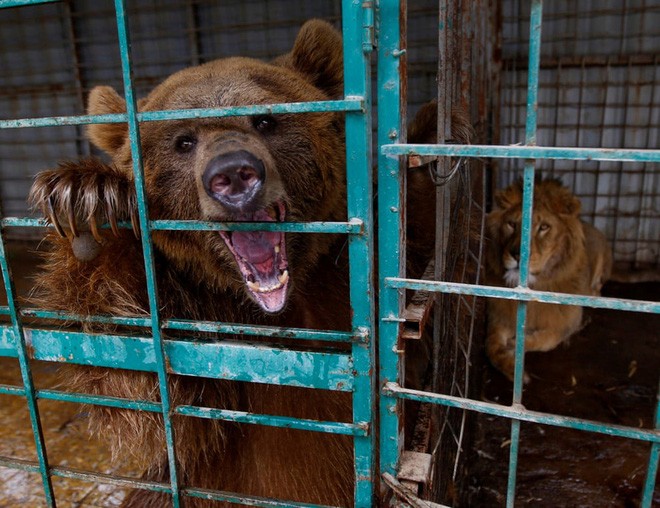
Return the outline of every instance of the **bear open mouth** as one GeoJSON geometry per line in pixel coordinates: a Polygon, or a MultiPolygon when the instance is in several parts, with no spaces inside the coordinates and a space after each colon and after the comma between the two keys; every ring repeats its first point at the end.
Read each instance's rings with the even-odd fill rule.
{"type": "MultiPolygon", "coordinates": [[[[275,313],[283,309],[286,299],[289,279],[288,266],[284,233],[271,231],[219,232],[236,260],[249,292],[265,312],[275,313]]],[[[272,206],[247,214],[243,214],[235,219],[239,221],[266,222],[282,222],[285,217],[285,208],[283,203],[279,202],[272,206]]]]}

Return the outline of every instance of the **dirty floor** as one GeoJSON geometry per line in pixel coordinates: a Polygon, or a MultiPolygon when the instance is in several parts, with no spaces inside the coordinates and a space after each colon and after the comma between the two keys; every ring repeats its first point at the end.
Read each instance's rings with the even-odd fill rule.
{"type": "MultiPolygon", "coordinates": [[[[533,380],[524,388],[523,403],[528,409],[633,427],[652,428],[660,373],[660,316],[655,315],[598,309],[591,309],[586,312],[590,323],[566,345],[546,353],[534,353],[526,355],[526,369],[533,380]]],[[[585,508],[626,508],[639,506],[650,448],[647,443],[580,431],[528,423],[522,423],[515,506],[585,508]]],[[[508,467],[510,423],[502,418],[479,415],[477,427],[477,442],[472,454],[468,493],[465,506],[476,507],[505,506],[508,467]]],[[[660,283],[624,284],[608,283],[602,294],[606,296],[657,301],[660,297],[660,283]]],[[[483,399],[508,404],[511,399],[511,384],[488,365],[484,377],[483,399]]],[[[653,506],[660,506],[660,485],[656,484],[653,506]]]]}
{"type": "MultiPolygon", "coordinates": [[[[111,464],[109,451],[103,443],[89,438],[86,429],[85,409],[82,405],[41,399],[38,403],[49,463],[53,465],[88,471],[136,477],[140,475],[130,463],[111,464]]],[[[37,459],[27,402],[22,396],[0,395],[0,457],[27,460],[35,463],[37,459]]],[[[111,507],[118,506],[125,495],[125,491],[111,485],[95,484],[78,480],[54,477],[52,481],[58,508],[72,508],[111,507]]],[[[40,474],[0,466],[0,508],[37,508],[46,505],[40,474]]],[[[28,275],[33,272],[39,260],[33,253],[34,244],[8,245],[8,256],[15,281],[17,295],[26,296],[32,284],[28,275]]],[[[57,375],[55,365],[43,362],[31,362],[34,383],[37,388],[56,388],[62,381],[57,375]]],[[[18,360],[12,358],[0,357],[0,385],[23,386],[18,360]]],[[[4,289],[0,289],[0,305],[6,305],[6,295],[4,289]]]]}
{"type": "MultiPolygon", "coordinates": [[[[660,316],[597,309],[587,311],[590,322],[568,345],[547,353],[528,354],[526,367],[533,380],[525,389],[523,403],[529,409],[649,429],[652,425],[660,368],[660,316]]],[[[589,433],[533,424],[522,424],[516,506],[550,507],[623,508],[638,506],[649,453],[649,444],[589,433]]],[[[85,409],[80,405],[41,400],[39,406],[50,464],[91,471],[136,477],[139,473],[130,463],[112,464],[109,452],[102,442],[91,440],[85,432],[85,409]]],[[[468,486],[462,506],[475,507],[505,506],[510,423],[505,419],[479,415],[476,446],[472,447],[468,486]]],[[[0,456],[35,461],[36,456],[26,401],[20,396],[0,395],[0,456]]],[[[53,484],[59,507],[111,507],[119,505],[126,492],[113,486],[54,477],[53,484]]],[[[0,466],[0,508],[45,506],[39,475],[0,466]]],[[[25,296],[32,282],[22,275],[32,273],[37,261],[22,245],[8,252],[17,284],[17,292],[25,296]]],[[[607,284],[604,291],[605,296],[658,300],[660,283],[641,284],[607,284]]],[[[487,366],[484,375],[483,399],[505,403],[510,401],[511,386],[501,375],[487,366]]],[[[35,384],[40,388],[51,388],[59,382],[53,364],[32,362],[35,384]]],[[[0,384],[21,385],[21,377],[17,359],[0,358],[0,384]]],[[[660,490],[658,486],[653,505],[660,507],[660,490]]],[[[0,290],[0,304],[6,304],[4,291],[0,290]]]]}

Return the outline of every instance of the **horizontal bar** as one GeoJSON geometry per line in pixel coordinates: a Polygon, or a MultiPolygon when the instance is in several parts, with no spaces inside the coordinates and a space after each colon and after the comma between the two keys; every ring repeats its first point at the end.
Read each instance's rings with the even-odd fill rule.
{"type": "MultiPolygon", "coordinates": [[[[252,413],[242,411],[226,410],[186,405],[182,405],[175,408],[176,413],[186,416],[235,422],[240,423],[255,424],[334,434],[358,436],[368,436],[368,424],[357,424],[337,422],[328,422],[313,420],[252,413]]],[[[162,412],[161,403],[147,401],[51,390],[39,390],[36,397],[40,399],[63,401],[63,402],[98,405],[108,407],[155,412],[162,412]]],[[[24,388],[7,385],[0,385],[0,394],[25,396],[24,388]]]]}
{"type": "MultiPolygon", "coordinates": [[[[364,343],[369,343],[369,335],[367,331],[361,330],[356,333],[341,331],[332,331],[298,328],[238,324],[215,322],[165,319],[161,323],[163,329],[212,333],[294,339],[347,343],[351,342],[364,343]]],[[[96,323],[113,324],[147,328],[151,326],[151,319],[147,317],[129,317],[84,315],[72,314],[62,311],[51,311],[25,308],[20,311],[20,316],[25,317],[71,321],[85,323],[96,323]]],[[[9,315],[9,309],[5,306],[0,306],[0,315],[9,315]]]]}
{"type": "Polygon", "coordinates": [[[200,321],[168,320],[163,320],[163,328],[167,329],[228,334],[247,335],[291,339],[302,339],[319,341],[346,342],[352,342],[365,343],[369,342],[369,336],[367,331],[359,331],[355,333],[340,331],[328,331],[298,328],[278,327],[273,327],[254,325],[231,324],[200,321]]]}
{"type": "Polygon", "coordinates": [[[187,496],[211,500],[243,505],[267,508],[275,507],[278,508],[334,508],[330,506],[311,504],[289,501],[281,501],[267,498],[222,492],[196,488],[182,488],[181,492],[187,496]]]}
{"type": "MultiPolygon", "coordinates": [[[[254,382],[342,391],[353,391],[352,359],[346,354],[323,352],[295,351],[279,347],[230,341],[207,342],[176,340],[165,340],[165,350],[169,364],[169,372],[176,374],[239,381],[254,382]]],[[[152,338],[111,335],[90,335],[78,332],[25,328],[25,335],[30,347],[31,358],[38,360],[155,372],[157,367],[152,338]]],[[[16,357],[16,340],[11,326],[0,326],[0,356],[16,357]]]]}
{"type": "Polygon", "coordinates": [[[660,162],[660,150],[615,149],[607,148],[586,148],[552,147],[510,145],[505,146],[493,145],[415,144],[390,144],[382,146],[382,153],[390,156],[413,155],[427,156],[480,157],[530,159],[563,159],[597,161],[660,162]]]}
{"type": "Polygon", "coordinates": [[[387,383],[383,388],[383,394],[390,396],[395,396],[403,399],[442,405],[457,408],[523,421],[573,429],[650,442],[660,442],[660,430],[644,430],[636,428],[602,423],[576,418],[538,412],[525,409],[523,405],[513,406],[505,406],[488,402],[472,400],[453,396],[406,389],[394,383],[387,383]]]}
{"type": "MultiPolygon", "coordinates": [[[[208,118],[214,118],[268,114],[310,113],[331,112],[362,111],[365,102],[360,96],[343,100],[288,103],[214,108],[153,111],[138,113],[137,118],[139,122],[159,121],[208,118]]],[[[66,125],[77,125],[111,123],[124,123],[128,121],[128,114],[90,115],[59,116],[51,117],[0,120],[0,129],[61,126],[66,125]]]]}
{"type": "Polygon", "coordinates": [[[303,223],[281,222],[215,222],[170,220],[155,220],[149,222],[150,228],[154,230],[201,231],[275,231],[309,233],[362,233],[363,223],[360,219],[352,219],[348,222],[307,222],[303,223]]]}
{"type": "MultiPolygon", "coordinates": [[[[108,484],[128,488],[138,488],[167,494],[171,494],[171,486],[166,483],[136,479],[123,476],[89,472],[67,467],[56,466],[49,469],[52,476],[75,479],[95,483],[108,484]]],[[[252,506],[269,507],[332,508],[327,506],[275,500],[254,496],[248,496],[234,493],[195,488],[185,488],[180,491],[186,496],[252,506]]],[[[35,473],[39,473],[39,467],[36,462],[27,460],[0,456],[0,466],[35,473]]]]}
{"type": "Polygon", "coordinates": [[[239,423],[246,423],[288,428],[300,430],[312,431],[335,434],[358,436],[368,436],[368,426],[365,424],[356,424],[337,422],[325,422],[313,420],[251,413],[241,411],[227,410],[189,406],[177,406],[175,411],[179,414],[189,416],[211,419],[217,419],[239,423]]]}
{"type": "Polygon", "coordinates": [[[162,407],[160,403],[141,400],[127,399],[122,398],[60,391],[44,389],[37,391],[37,399],[53,400],[71,403],[87,404],[126,409],[154,412],[162,412],[162,407]]]}
{"type": "Polygon", "coordinates": [[[0,395],[16,395],[25,397],[25,390],[23,387],[19,386],[0,384],[0,395]]]}
{"type": "Polygon", "coordinates": [[[461,294],[485,297],[524,301],[536,301],[546,303],[559,304],[627,311],[650,313],[660,313],[660,302],[600,297],[539,291],[521,287],[509,288],[470,284],[397,278],[385,278],[386,287],[399,289],[422,290],[455,294],[461,294]]]}
{"type": "Polygon", "coordinates": [[[47,3],[54,3],[62,0],[0,0],[0,8],[5,8],[26,6],[42,4],[47,3]]]}
{"type": "MultiPolygon", "coordinates": [[[[241,411],[219,409],[186,405],[182,405],[175,408],[176,413],[186,416],[235,422],[240,423],[255,424],[334,434],[358,436],[364,437],[368,435],[368,425],[337,422],[328,422],[306,419],[252,413],[241,411]]],[[[37,390],[37,399],[55,400],[70,403],[88,404],[125,409],[153,412],[162,412],[162,407],[160,403],[147,401],[105,396],[49,390],[37,390]]],[[[0,385],[0,394],[21,396],[25,396],[25,390],[21,387],[6,385],[0,385]]]]}
{"type": "MultiPolygon", "coordinates": [[[[150,230],[200,231],[274,231],[308,233],[336,233],[361,234],[363,230],[363,221],[354,218],[346,222],[326,222],[322,221],[312,222],[222,222],[175,220],[157,220],[149,221],[150,230]]],[[[46,219],[20,218],[8,217],[0,220],[0,226],[5,227],[53,227],[46,219]]],[[[128,229],[132,227],[131,223],[124,222],[117,225],[123,228],[128,229]]],[[[104,224],[103,228],[109,228],[109,224],[104,224]]]]}
{"type": "MultiPolygon", "coordinates": [[[[130,478],[131,477],[118,476],[101,473],[94,473],[61,466],[54,466],[49,469],[50,475],[60,477],[76,479],[90,482],[99,483],[110,484],[122,487],[139,488],[160,492],[167,493],[171,492],[169,485],[163,483],[130,478]]],[[[0,456],[0,466],[35,473],[39,473],[39,468],[37,463],[33,461],[0,456]]]]}

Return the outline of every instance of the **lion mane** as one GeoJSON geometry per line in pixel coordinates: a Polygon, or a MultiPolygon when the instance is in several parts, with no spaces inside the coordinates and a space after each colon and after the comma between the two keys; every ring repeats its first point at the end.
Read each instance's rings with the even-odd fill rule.
{"type": "MultiPolygon", "coordinates": [[[[584,295],[599,295],[601,287],[610,275],[612,262],[611,251],[603,234],[592,226],[581,221],[579,215],[581,205],[579,199],[557,179],[536,179],[534,190],[528,284],[534,290],[584,295]]],[[[493,210],[487,217],[488,242],[486,260],[486,278],[489,285],[515,287],[519,285],[519,270],[523,188],[522,181],[518,180],[506,188],[495,193],[493,210]]],[[[550,351],[580,329],[582,325],[582,307],[533,302],[528,303],[525,331],[525,351],[550,351]]],[[[492,364],[510,379],[513,379],[516,315],[516,301],[491,298],[488,303],[488,332],[486,342],[486,352],[492,364]]],[[[525,381],[530,380],[525,373],[525,381]]]]}

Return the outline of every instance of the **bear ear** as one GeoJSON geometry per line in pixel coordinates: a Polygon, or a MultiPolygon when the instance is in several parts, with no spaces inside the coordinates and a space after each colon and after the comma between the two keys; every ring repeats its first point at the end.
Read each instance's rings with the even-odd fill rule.
{"type": "MultiPolygon", "coordinates": [[[[128,134],[128,128],[127,123],[123,123],[100,124],[93,124],[88,127],[88,136],[94,145],[112,155],[123,145],[128,134]]],[[[91,90],[88,100],[88,106],[87,110],[88,114],[93,115],[125,113],[126,109],[125,101],[112,87],[106,86],[97,86],[91,90]]]]}
{"type": "Polygon", "coordinates": [[[316,87],[327,93],[330,98],[339,98],[343,96],[343,50],[341,34],[325,21],[318,19],[313,19],[308,21],[301,27],[291,52],[281,57],[274,62],[284,66],[292,68],[306,76],[316,87]]]}

